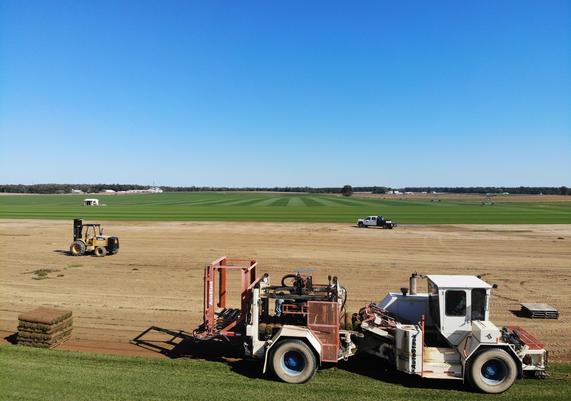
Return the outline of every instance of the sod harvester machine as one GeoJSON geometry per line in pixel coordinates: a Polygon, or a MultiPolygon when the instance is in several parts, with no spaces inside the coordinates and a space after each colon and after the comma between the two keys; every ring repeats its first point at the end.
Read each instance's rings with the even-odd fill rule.
{"type": "Polygon", "coordinates": [[[119,250],[119,239],[115,236],[103,236],[103,229],[100,224],[84,224],[82,219],[74,219],[73,224],[73,241],[70,247],[70,254],[74,256],[81,256],[87,253],[93,253],[95,256],[100,257],[116,254],[119,250]]]}
{"type": "Polygon", "coordinates": [[[271,285],[269,275],[256,276],[257,263],[253,260],[239,260],[222,257],[208,265],[204,272],[204,321],[193,333],[197,340],[221,338],[238,340],[244,347],[246,355],[263,361],[263,372],[270,370],[282,381],[290,383],[304,383],[312,378],[321,364],[336,362],[362,352],[378,356],[399,371],[426,378],[460,380],[471,384],[475,389],[487,393],[500,393],[510,388],[516,379],[527,375],[544,376],[547,359],[547,353],[540,342],[520,327],[499,328],[489,321],[489,305],[492,286],[475,276],[427,275],[428,293],[416,293],[417,274],[411,276],[409,289],[403,288],[400,293],[389,293],[381,302],[368,304],[352,317],[352,330],[340,329],[341,316],[346,316],[345,307],[347,292],[335,277],[329,277],[326,283],[314,283],[312,275],[299,273],[284,276],[278,285],[271,285]],[[232,271],[240,274],[240,308],[230,308],[227,304],[228,276],[232,271]]]}

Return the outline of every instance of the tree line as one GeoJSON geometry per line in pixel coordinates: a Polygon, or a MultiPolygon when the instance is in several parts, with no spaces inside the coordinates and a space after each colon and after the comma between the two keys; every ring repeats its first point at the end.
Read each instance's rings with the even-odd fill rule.
{"type": "Polygon", "coordinates": [[[419,192],[432,192],[478,194],[500,194],[504,193],[515,194],[533,194],[556,195],[570,195],[571,193],[568,187],[564,186],[558,187],[530,187],[521,186],[517,187],[406,187],[402,189],[402,191],[419,192]]]}
{"type": "Polygon", "coordinates": [[[88,193],[91,192],[99,192],[110,189],[116,191],[139,190],[150,188],[149,186],[130,184],[59,184],[49,183],[47,184],[39,184],[25,185],[21,184],[11,185],[4,185],[0,184],[0,193],[12,193],[35,194],[57,194],[70,193],[72,189],[88,193]]]}
{"type": "MultiPolygon", "coordinates": [[[[305,186],[283,187],[222,187],[200,186],[160,186],[166,192],[193,192],[224,191],[228,192],[239,191],[299,192],[316,193],[347,194],[347,187],[351,187],[351,192],[369,192],[379,194],[383,194],[393,189],[403,192],[426,192],[480,194],[500,194],[506,192],[510,194],[534,194],[557,195],[571,195],[571,191],[567,186],[555,187],[429,187],[415,187],[393,188],[382,186],[358,186],[352,187],[348,185],[339,187],[311,187],[305,186]]],[[[47,194],[57,194],[70,193],[72,189],[79,190],[87,193],[100,192],[106,190],[123,191],[149,189],[148,185],[130,184],[60,184],[50,183],[48,184],[34,184],[30,185],[16,184],[0,184],[0,193],[47,194]]]]}

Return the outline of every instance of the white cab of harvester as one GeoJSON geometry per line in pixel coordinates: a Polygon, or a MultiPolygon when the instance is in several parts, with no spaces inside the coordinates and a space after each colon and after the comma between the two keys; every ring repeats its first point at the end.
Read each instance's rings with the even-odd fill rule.
{"type": "Polygon", "coordinates": [[[432,320],[440,332],[451,345],[458,345],[472,330],[472,321],[487,321],[489,317],[489,302],[491,285],[475,276],[461,275],[428,275],[429,307],[432,320]]]}

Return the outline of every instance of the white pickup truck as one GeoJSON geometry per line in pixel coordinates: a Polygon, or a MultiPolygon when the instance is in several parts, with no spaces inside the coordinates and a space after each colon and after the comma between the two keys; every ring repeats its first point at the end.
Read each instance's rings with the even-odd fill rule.
{"type": "Polygon", "coordinates": [[[391,220],[387,220],[382,216],[369,216],[367,217],[358,219],[357,223],[358,227],[364,228],[369,227],[380,227],[386,229],[392,229],[397,226],[395,222],[394,224],[391,220]]]}

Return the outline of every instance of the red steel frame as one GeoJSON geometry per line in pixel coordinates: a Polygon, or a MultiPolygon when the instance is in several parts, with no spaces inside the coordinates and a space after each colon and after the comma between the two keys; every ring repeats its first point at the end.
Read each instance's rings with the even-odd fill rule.
{"type": "Polygon", "coordinates": [[[530,350],[540,350],[544,348],[544,344],[541,342],[531,334],[519,326],[508,326],[508,329],[512,330],[519,338],[524,344],[528,346],[530,350]]]}
{"type": "Polygon", "coordinates": [[[203,330],[198,336],[205,338],[219,335],[226,336],[234,336],[239,334],[231,330],[237,325],[245,320],[248,312],[250,294],[253,287],[259,279],[256,279],[256,271],[257,263],[255,260],[241,259],[230,259],[226,257],[221,257],[206,266],[204,270],[204,297],[203,330]],[[216,308],[226,308],[227,294],[227,276],[228,270],[237,270],[241,271],[241,302],[240,313],[238,318],[229,322],[225,327],[217,329],[216,324],[217,323],[216,312],[216,308]],[[216,276],[218,276],[218,292],[215,288],[216,276]],[[217,291],[217,302],[215,306],[214,300],[216,296],[217,291]]]}
{"type": "Polygon", "coordinates": [[[339,338],[339,302],[317,301],[307,301],[307,326],[318,339],[322,346],[322,351],[321,360],[324,362],[338,362],[339,338]]]}

